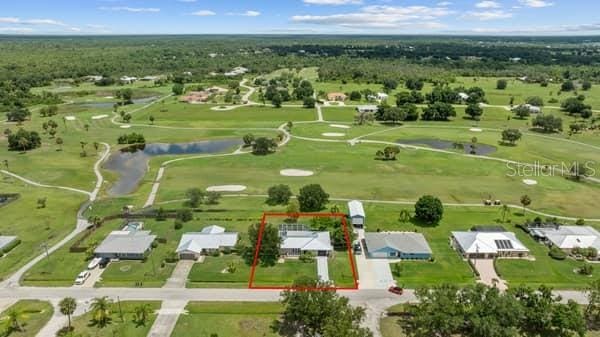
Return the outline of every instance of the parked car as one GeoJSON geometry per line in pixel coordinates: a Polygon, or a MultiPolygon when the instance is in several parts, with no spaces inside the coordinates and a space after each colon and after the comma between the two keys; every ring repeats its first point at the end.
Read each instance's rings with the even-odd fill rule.
{"type": "Polygon", "coordinates": [[[110,261],[110,259],[105,257],[103,258],[101,258],[101,259],[98,265],[99,265],[100,269],[102,269],[106,268],[110,261]]]}
{"type": "Polygon", "coordinates": [[[94,269],[98,266],[102,259],[100,258],[93,258],[88,265],[87,269],[89,270],[93,270],[94,269]]]}
{"type": "Polygon", "coordinates": [[[389,288],[388,291],[394,294],[401,295],[403,294],[403,288],[395,286],[393,286],[389,288]]]}
{"type": "Polygon", "coordinates": [[[75,285],[83,285],[85,282],[90,276],[91,275],[89,271],[86,270],[86,271],[81,272],[77,277],[75,281],[75,285]]]}
{"type": "Polygon", "coordinates": [[[354,253],[357,255],[361,255],[362,253],[362,248],[359,242],[355,242],[353,246],[354,253]]]}

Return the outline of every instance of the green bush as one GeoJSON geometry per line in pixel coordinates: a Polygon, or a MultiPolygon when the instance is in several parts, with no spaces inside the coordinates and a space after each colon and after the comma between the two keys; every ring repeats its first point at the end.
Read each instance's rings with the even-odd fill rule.
{"type": "Polygon", "coordinates": [[[553,247],[550,249],[549,256],[552,258],[556,260],[565,260],[567,256],[567,254],[563,251],[557,247],[553,247]]]}
{"type": "Polygon", "coordinates": [[[593,266],[590,264],[586,263],[578,270],[579,274],[588,276],[593,274],[593,266]]]}

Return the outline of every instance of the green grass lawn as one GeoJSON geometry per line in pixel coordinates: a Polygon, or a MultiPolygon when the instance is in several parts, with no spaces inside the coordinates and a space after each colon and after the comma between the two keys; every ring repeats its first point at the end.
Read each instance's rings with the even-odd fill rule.
{"type": "Polygon", "coordinates": [[[19,323],[22,327],[23,331],[15,331],[9,334],[1,336],[12,337],[31,337],[36,336],[41,329],[49,322],[54,312],[52,305],[49,302],[32,300],[21,300],[16,303],[0,314],[0,325],[4,327],[8,319],[7,315],[13,310],[18,313],[18,319],[19,323]]]}
{"type": "Polygon", "coordinates": [[[532,286],[536,286],[542,284],[555,288],[562,289],[581,289],[586,288],[594,277],[598,277],[600,273],[596,267],[592,276],[584,276],[576,273],[575,270],[581,267],[584,263],[569,259],[561,261],[552,259],[548,254],[548,248],[536,241],[520,229],[513,228],[518,237],[530,251],[531,255],[535,257],[535,261],[521,260],[497,260],[496,265],[497,270],[501,277],[509,282],[509,286],[517,286],[521,284],[526,284],[532,286]]]}
{"type": "Polygon", "coordinates": [[[207,287],[246,288],[248,285],[251,269],[238,255],[225,255],[218,257],[207,256],[203,263],[196,263],[193,267],[188,277],[189,278],[188,287],[194,288],[198,287],[209,288],[207,287]],[[237,267],[234,273],[223,273],[228,267],[231,262],[237,267]]]}
{"type": "Polygon", "coordinates": [[[187,161],[175,163],[166,171],[158,196],[159,201],[182,199],[191,180],[199,187],[226,184],[242,184],[248,186],[247,193],[256,194],[265,194],[268,188],[275,184],[289,184],[294,192],[304,185],[311,183],[320,183],[332,197],[389,200],[415,200],[426,194],[436,195],[445,202],[458,203],[481,203],[488,198],[499,199],[506,203],[519,204],[520,196],[527,194],[533,199],[531,208],[549,213],[579,217],[594,217],[598,215],[594,200],[600,197],[600,190],[596,185],[574,182],[561,177],[538,177],[538,186],[528,186],[523,183],[523,177],[508,175],[513,171],[501,162],[420,150],[402,150],[397,161],[386,162],[375,160],[375,153],[384,146],[373,144],[361,144],[351,148],[348,144],[312,142],[293,140],[276,154],[262,157],[250,155],[187,161]],[[278,172],[287,167],[314,171],[315,175],[305,178],[283,177],[278,172]]]}
{"type": "Polygon", "coordinates": [[[78,317],[73,320],[74,336],[91,337],[109,337],[116,336],[139,337],[146,337],[157,316],[155,313],[151,314],[144,325],[138,325],[134,320],[135,308],[143,304],[148,304],[153,312],[160,308],[160,302],[123,301],[120,305],[120,309],[118,303],[113,303],[111,307],[111,322],[105,327],[99,327],[93,321],[93,312],[90,311],[82,316],[78,317]],[[120,313],[123,312],[123,321],[121,320],[120,313]]]}
{"type": "Polygon", "coordinates": [[[349,257],[347,251],[336,251],[333,258],[328,259],[328,267],[330,280],[333,282],[336,287],[347,287],[351,288],[355,286],[351,263],[353,263],[356,267],[354,260],[354,255],[352,255],[352,262],[349,257]]]}
{"type": "Polygon", "coordinates": [[[188,314],[180,316],[174,331],[171,336],[184,337],[210,337],[214,334],[220,337],[235,337],[239,336],[252,337],[276,337],[280,335],[272,331],[271,326],[274,321],[279,317],[283,309],[280,303],[260,303],[246,302],[242,303],[234,302],[227,303],[219,302],[190,302],[186,308],[188,314]]]}
{"type": "Polygon", "coordinates": [[[258,287],[284,287],[291,286],[294,282],[296,280],[303,277],[317,278],[317,266],[316,261],[304,262],[292,259],[288,259],[283,263],[278,263],[272,267],[267,267],[257,266],[254,279],[253,286],[258,287]]]}
{"type": "Polygon", "coordinates": [[[61,190],[33,187],[13,178],[2,177],[0,179],[0,190],[4,193],[20,193],[20,198],[0,208],[0,234],[17,236],[22,242],[0,259],[0,278],[4,278],[35,257],[43,253],[43,244],[54,245],[75,228],[75,215],[85,196],[61,190]],[[38,198],[47,198],[46,208],[38,208],[37,203],[38,198]]]}

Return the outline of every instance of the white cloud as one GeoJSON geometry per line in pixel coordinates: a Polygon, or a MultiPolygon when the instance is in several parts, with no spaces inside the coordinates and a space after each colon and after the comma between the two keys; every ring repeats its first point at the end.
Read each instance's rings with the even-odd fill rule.
{"type": "Polygon", "coordinates": [[[442,1],[444,2],[440,2],[436,4],[437,6],[442,7],[446,7],[452,5],[453,3],[449,1],[442,1]]]}
{"type": "Polygon", "coordinates": [[[297,15],[292,17],[291,20],[296,23],[326,25],[356,28],[411,28],[434,29],[445,27],[434,20],[449,15],[454,12],[446,8],[437,7],[415,6],[402,7],[373,5],[361,8],[361,10],[357,12],[327,15],[297,15]]]}
{"type": "Polygon", "coordinates": [[[201,10],[191,13],[191,15],[196,16],[212,16],[216,15],[216,13],[210,10],[201,10]]]}
{"type": "Polygon", "coordinates": [[[481,1],[475,5],[475,7],[480,8],[501,8],[501,6],[498,2],[494,1],[481,1]]]}
{"type": "Polygon", "coordinates": [[[307,4],[324,5],[351,5],[362,4],[362,0],[303,0],[303,2],[307,4]]]}
{"type": "Polygon", "coordinates": [[[492,10],[488,11],[476,11],[468,12],[463,15],[464,18],[470,18],[485,21],[501,19],[505,19],[513,17],[512,13],[501,10],[492,10]]]}
{"type": "Polygon", "coordinates": [[[22,34],[27,33],[31,33],[35,31],[34,29],[25,27],[0,27],[0,33],[17,33],[22,34]]]}
{"type": "Polygon", "coordinates": [[[101,10],[108,11],[122,11],[134,13],[153,13],[160,12],[160,8],[144,8],[132,7],[120,6],[116,6],[114,7],[102,7],[98,8],[101,10]]]}
{"type": "Polygon", "coordinates": [[[227,15],[234,16],[243,16],[252,17],[256,17],[261,15],[261,12],[252,10],[248,10],[248,11],[240,13],[237,13],[233,12],[227,13],[227,15]]]}
{"type": "Polygon", "coordinates": [[[15,17],[0,17],[0,23],[16,24],[23,25],[34,25],[57,26],[67,26],[66,24],[60,21],[51,19],[23,19],[15,17]]]}
{"type": "Polygon", "coordinates": [[[549,7],[554,5],[554,3],[543,0],[519,0],[519,2],[525,6],[533,8],[538,8],[549,7]]]}

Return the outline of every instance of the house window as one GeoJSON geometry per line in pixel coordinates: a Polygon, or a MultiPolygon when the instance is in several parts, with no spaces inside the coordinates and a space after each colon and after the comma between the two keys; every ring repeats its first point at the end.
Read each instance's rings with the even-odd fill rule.
{"type": "Polygon", "coordinates": [[[397,257],[397,252],[390,252],[389,255],[391,257],[397,257]]]}

